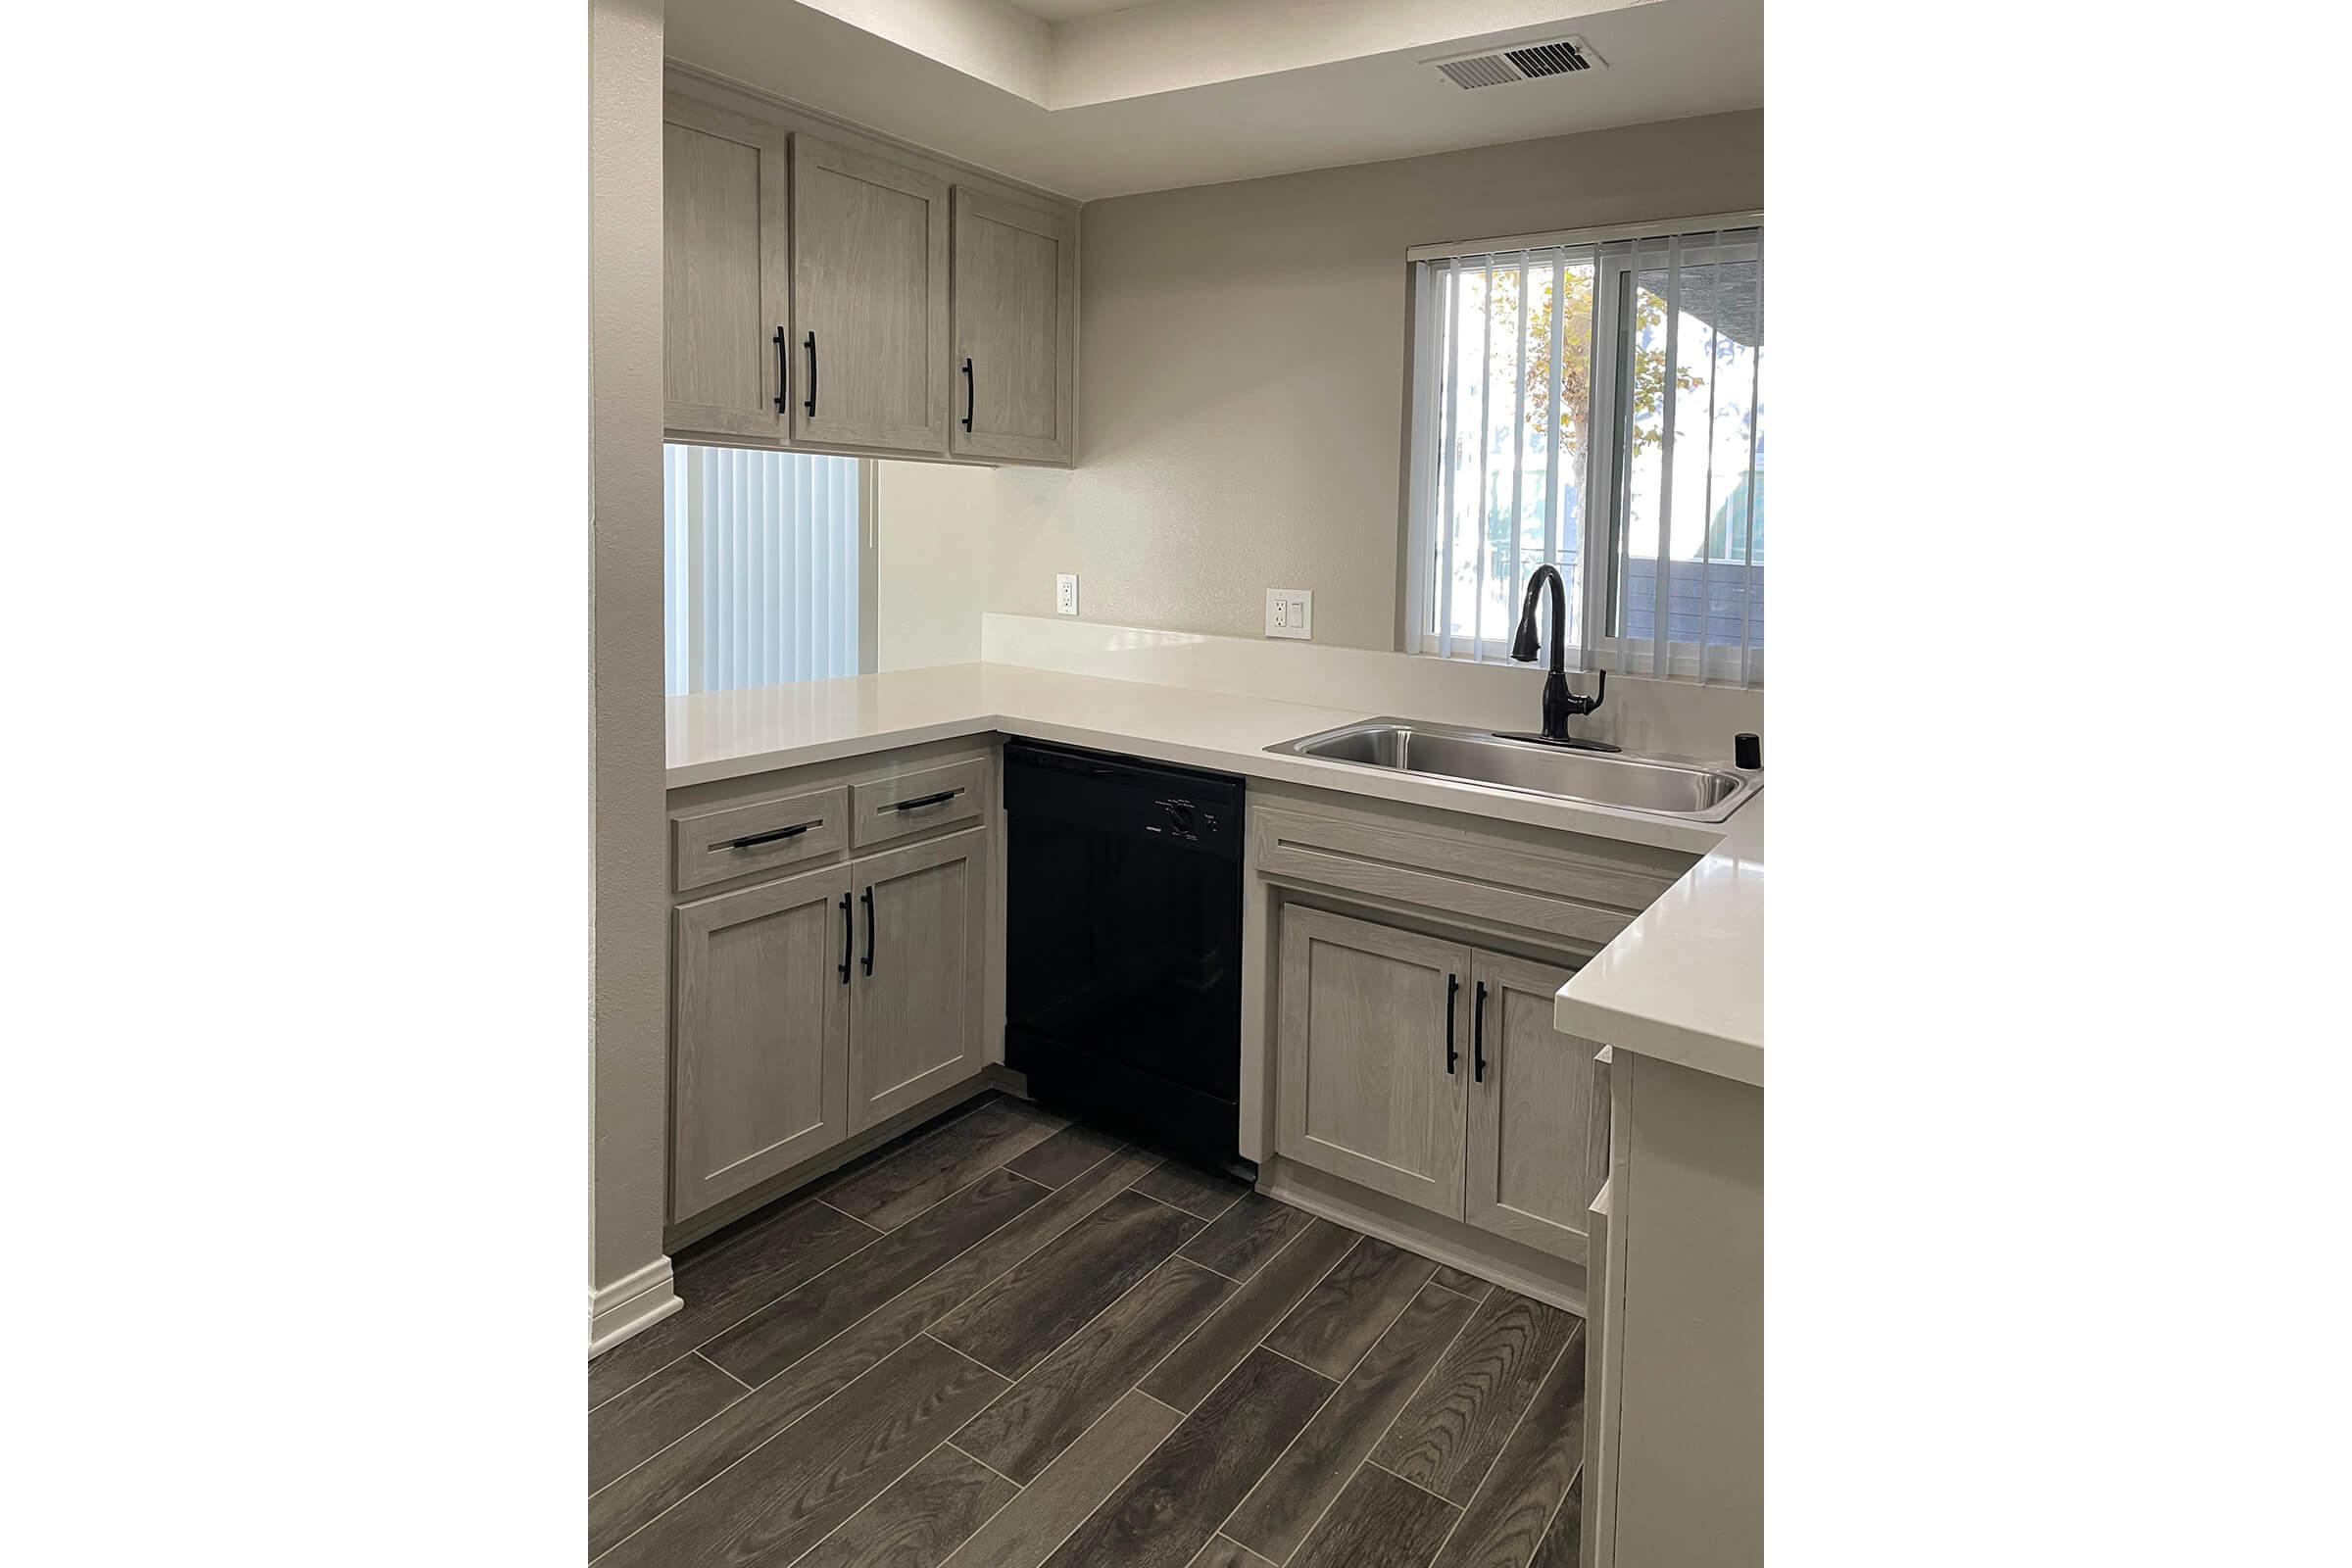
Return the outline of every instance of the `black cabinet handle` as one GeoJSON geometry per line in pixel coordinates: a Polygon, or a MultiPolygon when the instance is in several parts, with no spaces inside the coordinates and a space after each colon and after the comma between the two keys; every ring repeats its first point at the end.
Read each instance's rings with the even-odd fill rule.
{"type": "Polygon", "coordinates": [[[755,847],[799,836],[821,824],[821,818],[778,829],[729,840],[712,846],[708,853],[755,847]]]}
{"type": "Polygon", "coordinates": [[[806,414],[812,418],[816,415],[817,393],[817,353],[814,332],[810,331],[807,335],[806,343],[808,360],[808,387],[805,408],[806,414]]]}
{"type": "Polygon", "coordinates": [[[1474,1081],[1483,1083],[1487,1062],[1483,1048],[1483,1016],[1488,988],[1482,980],[1476,986],[1474,1004],[1474,1081]]]}
{"type": "Polygon", "coordinates": [[[894,804],[891,808],[901,812],[942,804],[959,796],[964,791],[960,787],[894,804]]]}
{"type": "Polygon", "coordinates": [[[778,382],[774,402],[775,413],[784,414],[787,408],[788,353],[786,332],[784,327],[780,325],[775,330],[773,341],[776,349],[778,382]]]}
{"type": "Polygon", "coordinates": [[[962,429],[967,433],[972,432],[975,407],[973,361],[967,356],[963,361],[962,372],[966,382],[966,412],[961,420],[962,429]]]}
{"type": "Polygon", "coordinates": [[[1446,1034],[1446,1069],[1449,1076],[1454,1074],[1458,1060],[1458,1052],[1455,1045],[1455,1001],[1458,991],[1458,977],[1449,973],[1447,979],[1448,984],[1446,1034]]]}
{"type": "Polygon", "coordinates": [[[849,985],[853,945],[852,900],[849,892],[845,891],[841,897],[840,906],[843,920],[843,934],[842,956],[838,965],[840,981],[843,985],[849,985]]]}
{"type": "Polygon", "coordinates": [[[866,935],[865,951],[862,961],[864,974],[870,976],[873,971],[875,941],[875,925],[873,888],[869,885],[863,890],[862,899],[865,913],[866,935]]]}

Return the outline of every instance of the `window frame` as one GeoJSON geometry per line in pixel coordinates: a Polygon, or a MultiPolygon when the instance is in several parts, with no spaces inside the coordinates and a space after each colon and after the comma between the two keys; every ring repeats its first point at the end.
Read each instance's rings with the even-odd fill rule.
{"type": "MultiPolygon", "coordinates": [[[[1628,281],[1667,258],[1670,241],[1713,234],[1713,240],[1674,247],[1679,266],[1763,261],[1765,213],[1753,210],[1598,227],[1417,246],[1406,251],[1411,311],[1408,443],[1401,527],[1406,562],[1401,620],[1405,653],[1468,663],[1509,663],[1507,638],[1485,650],[1483,633],[1464,639],[1444,629],[1451,612],[1442,611],[1439,630],[1428,629],[1442,510],[1435,503],[1444,475],[1435,462],[1437,426],[1458,354],[1447,351],[1443,375],[1428,374],[1446,345],[1432,262],[1497,268],[1523,260],[1530,252],[1587,250],[1594,271],[1592,396],[1580,497],[1581,637],[1564,661],[1581,673],[1598,669],[1654,677],[1658,672],[1654,638],[1623,639],[1608,628],[1629,562],[1627,471],[1618,457],[1628,436],[1620,379],[1632,294],[1628,281]],[[1754,229],[1754,238],[1725,243],[1722,234],[1754,229]]],[[[1665,673],[1671,678],[1761,686],[1764,672],[1764,649],[1708,644],[1702,668],[1700,644],[1669,642],[1665,673]]],[[[1557,494],[1558,475],[1547,469],[1546,480],[1557,494]]]]}

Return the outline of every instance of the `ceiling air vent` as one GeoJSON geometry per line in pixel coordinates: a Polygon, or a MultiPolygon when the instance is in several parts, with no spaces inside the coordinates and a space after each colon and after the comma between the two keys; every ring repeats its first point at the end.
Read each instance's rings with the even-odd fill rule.
{"type": "Polygon", "coordinates": [[[1580,35],[1513,48],[1426,61],[1457,86],[1466,89],[1488,87],[1542,77],[1569,74],[1602,68],[1606,64],[1580,35]]]}

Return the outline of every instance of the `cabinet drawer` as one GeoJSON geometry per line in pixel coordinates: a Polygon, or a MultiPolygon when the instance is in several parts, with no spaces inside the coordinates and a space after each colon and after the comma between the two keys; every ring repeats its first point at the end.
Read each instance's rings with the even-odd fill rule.
{"type": "Polygon", "coordinates": [[[753,873],[821,859],[839,852],[846,846],[847,790],[836,786],[677,816],[672,819],[674,889],[681,893],[753,873]]]}
{"type": "Polygon", "coordinates": [[[851,843],[854,849],[861,850],[931,832],[947,825],[972,822],[981,819],[991,767],[988,758],[976,758],[852,785],[853,825],[851,843]]]}
{"type": "Polygon", "coordinates": [[[1252,808],[1251,828],[1258,869],[1266,875],[1337,888],[1522,928],[1597,947],[1606,944],[1676,880],[1696,858],[1648,848],[1564,835],[1560,847],[1541,849],[1453,829],[1417,825],[1341,809],[1268,804],[1252,808]]]}

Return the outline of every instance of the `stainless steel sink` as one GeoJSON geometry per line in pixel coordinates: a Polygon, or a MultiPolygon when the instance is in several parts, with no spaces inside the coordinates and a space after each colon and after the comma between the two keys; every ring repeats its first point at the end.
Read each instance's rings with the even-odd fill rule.
{"type": "Polygon", "coordinates": [[[1711,822],[1724,821],[1760,787],[1761,777],[1723,766],[1627,753],[1605,754],[1476,730],[1381,717],[1278,744],[1267,751],[1383,769],[1442,777],[1633,810],[1711,822]]]}

